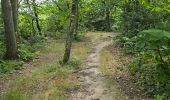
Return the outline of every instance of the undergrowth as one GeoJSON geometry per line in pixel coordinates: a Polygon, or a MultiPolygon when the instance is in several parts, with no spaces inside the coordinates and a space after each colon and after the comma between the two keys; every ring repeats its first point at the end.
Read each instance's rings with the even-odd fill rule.
{"type": "Polygon", "coordinates": [[[38,49],[42,47],[44,44],[45,40],[46,39],[40,36],[35,36],[30,38],[28,39],[30,40],[22,39],[21,42],[18,43],[18,53],[19,59],[14,61],[4,60],[3,57],[5,54],[5,47],[3,42],[1,40],[0,42],[0,46],[3,48],[0,48],[0,74],[3,74],[8,73],[14,70],[18,70],[22,68],[25,61],[26,62],[30,61],[38,57],[38,49]]]}
{"type": "Polygon", "coordinates": [[[43,66],[38,70],[31,75],[32,76],[27,76],[20,78],[16,79],[11,86],[13,88],[10,88],[4,96],[4,100],[33,100],[31,99],[40,100],[46,100],[45,98],[52,100],[56,99],[57,100],[66,100],[66,98],[63,94],[65,93],[65,91],[73,87],[76,83],[73,82],[76,82],[75,78],[70,75],[72,75],[72,71],[80,66],[80,64],[79,60],[75,59],[74,59],[72,60],[71,60],[65,65],[64,66],[60,65],[58,61],[55,63],[44,66],[43,66]]]}
{"type": "Polygon", "coordinates": [[[49,40],[51,41],[47,41],[47,45],[44,46],[44,50],[43,48],[40,53],[43,57],[44,58],[40,58],[38,62],[33,62],[36,64],[34,64],[37,69],[31,73],[25,76],[18,77],[10,86],[10,87],[3,96],[3,100],[67,100],[66,91],[73,88],[78,85],[78,81],[75,74],[73,72],[78,69],[83,67],[84,62],[86,59],[88,55],[88,53],[91,49],[90,48],[91,45],[87,41],[75,42],[73,43],[72,54],[75,56],[71,58],[68,63],[64,65],[60,64],[60,61],[62,58],[64,50],[64,44],[63,40],[49,40]],[[44,57],[48,57],[45,60],[44,57]]]}
{"type": "Polygon", "coordinates": [[[123,37],[119,42],[126,52],[133,54],[135,57],[134,62],[129,65],[129,69],[132,75],[135,77],[138,84],[138,85],[142,86],[142,89],[147,92],[145,93],[156,99],[162,97],[162,99],[157,99],[160,100],[169,99],[170,95],[170,70],[169,66],[170,66],[169,52],[170,48],[169,46],[170,34],[169,36],[170,33],[163,30],[155,29],[149,29],[141,32],[136,36],[132,37],[134,38],[123,37]]]}

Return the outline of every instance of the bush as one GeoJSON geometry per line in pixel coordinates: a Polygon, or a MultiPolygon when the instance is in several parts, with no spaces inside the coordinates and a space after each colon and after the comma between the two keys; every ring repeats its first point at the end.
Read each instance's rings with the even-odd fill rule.
{"type": "Polygon", "coordinates": [[[129,1],[129,3],[123,5],[124,9],[124,10],[121,16],[121,22],[122,20],[121,27],[122,33],[126,36],[130,38],[136,36],[140,31],[151,28],[155,28],[157,26],[155,25],[161,22],[159,21],[160,17],[158,12],[153,12],[149,10],[144,6],[139,3],[140,2],[136,0],[134,1],[129,1]]]}
{"type": "Polygon", "coordinates": [[[170,78],[170,74],[167,70],[169,69],[166,69],[167,65],[161,64],[159,62],[154,59],[155,55],[155,54],[151,53],[142,53],[138,55],[134,61],[134,62],[129,65],[129,69],[131,73],[137,80],[138,85],[143,87],[147,94],[154,95],[161,95],[166,94],[166,96],[169,96],[169,92],[170,90],[169,86],[170,78]]]}
{"type": "Polygon", "coordinates": [[[84,37],[85,35],[83,32],[79,31],[78,32],[74,34],[74,40],[79,42],[80,40],[81,42],[84,37]]]}
{"type": "Polygon", "coordinates": [[[169,97],[170,95],[170,58],[169,60],[170,52],[169,54],[170,48],[169,44],[170,38],[170,33],[163,30],[155,29],[148,29],[150,30],[145,30],[138,34],[138,43],[135,44],[138,45],[134,47],[139,47],[137,48],[141,50],[137,53],[136,54],[136,58],[132,64],[130,64],[129,68],[131,73],[135,76],[139,84],[144,87],[145,91],[147,91],[147,93],[154,95],[164,95],[164,97],[169,97]]]}
{"type": "MultiPolygon", "coordinates": [[[[74,57],[70,59],[65,65],[66,67],[78,69],[81,63],[82,62],[78,59],[74,57]]],[[[61,61],[58,62],[62,65],[63,65],[62,59],[61,61]]]]}
{"type": "Polygon", "coordinates": [[[22,61],[5,61],[1,60],[0,63],[0,74],[4,74],[12,71],[13,70],[17,70],[21,69],[24,62],[22,61]]]}
{"type": "Polygon", "coordinates": [[[34,50],[34,48],[30,45],[23,44],[19,44],[19,50],[18,48],[19,58],[22,59],[24,61],[29,61],[35,58],[37,55],[34,50]]]}

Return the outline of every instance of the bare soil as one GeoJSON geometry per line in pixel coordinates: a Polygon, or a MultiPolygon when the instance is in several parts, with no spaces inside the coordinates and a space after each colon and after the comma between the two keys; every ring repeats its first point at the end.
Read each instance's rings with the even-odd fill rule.
{"type": "Polygon", "coordinates": [[[100,64],[100,59],[99,61],[100,55],[100,51],[106,46],[112,43],[112,35],[107,35],[109,36],[101,36],[99,40],[95,40],[91,43],[93,43],[93,47],[91,52],[87,60],[87,64],[85,68],[77,73],[78,75],[78,77],[77,77],[80,83],[80,86],[76,88],[69,91],[69,97],[68,95],[69,100],[129,100],[129,98],[120,91],[119,84],[112,78],[103,74],[102,73],[99,68],[100,64]]]}

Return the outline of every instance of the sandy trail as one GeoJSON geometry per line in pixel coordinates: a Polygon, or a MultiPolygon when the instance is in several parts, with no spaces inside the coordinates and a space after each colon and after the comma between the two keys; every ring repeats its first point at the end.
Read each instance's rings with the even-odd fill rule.
{"type": "Polygon", "coordinates": [[[84,69],[78,72],[78,78],[80,82],[80,87],[77,89],[72,90],[70,91],[69,100],[128,100],[128,98],[124,95],[120,91],[118,88],[119,86],[117,82],[113,79],[108,77],[103,74],[102,73],[99,68],[100,64],[100,51],[106,46],[112,43],[112,35],[103,36],[100,36],[99,40],[95,40],[92,42],[94,46],[93,45],[92,51],[89,56],[87,60],[87,65],[86,69],[84,69]]]}

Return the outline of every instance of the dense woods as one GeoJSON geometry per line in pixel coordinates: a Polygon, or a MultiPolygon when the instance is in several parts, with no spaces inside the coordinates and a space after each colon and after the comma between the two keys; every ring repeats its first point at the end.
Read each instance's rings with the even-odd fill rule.
{"type": "MultiPolygon", "coordinates": [[[[109,45],[109,47],[115,48],[127,55],[132,56],[129,63],[125,65],[131,78],[133,76],[133,81],[140,89],[140,91],[144,91],[144,95],[154,100],[170,100],[170,25],[170,0],[1,0],[0,27],[0,75],[2,78],[6,75],[12,74],[19,70],[19,71],[23,72],[24,65],[36,61],[36,59],[41,59],[41,55],[45,54],[42,50],[46,50],[47,46],[51,46],[47,54],[51,51],[57,58],[53,57],[52,59],[46,57],[45,61],[50,59],[51,61],[55,59],[54,63],[58,63],[49,71],[52,72],[56,69],[59,77],[63,72],[65,76],[71,76],[70,71],[80,69],[76,66],[87,65],[83,62],[86,57],[83,57],[90,52],[86,46],[90,46],[93,44],[101,44],[96,40],[97,36],[92,35],[88,36],[88,32],[106,32],[110,33],[114,36],[112,45],[109,45]],[[78,52],[87,52],[85,55],[78,52]],[[91,41],[92,43],[86,44],[82,44],[91,41]],[[82,55],[82,58],[77,58],[82,55]],[[57,50],[55,47],[57,44],[57,50]],[[53,52],[54,48],[56,52],[53,52]],[[66,69],[69,72],[65,72],[66,69]]],[[[14,91],[6,92],[4,100],[26,100],[35,99],[45,100],[47,99],[32,98],[33,92],[23,98],[23,93],[17,92],[17,95],[11,94],[16,92],[15,87],[14,91]]],[[[59,100],[65,100],[64,95],[58,89],[56,96],[63,97],[56,99],[59,100]]],[[[48,69],[39,68],[47,71],[48,69]]],[[[101,33],[100,36],[104,36],[101,33]]],[[[56,100],[53,98],[50,100],[56,100]]],[[[103,40],[102,42],[107,42],[103,40]]],[[[63,87],[67,87],[62,85],[63,87]]],[[[65,94],[64,88],[63,90],[65,94]]],[[[101,99],[93,99],[97,100],[101,99]]]]}

